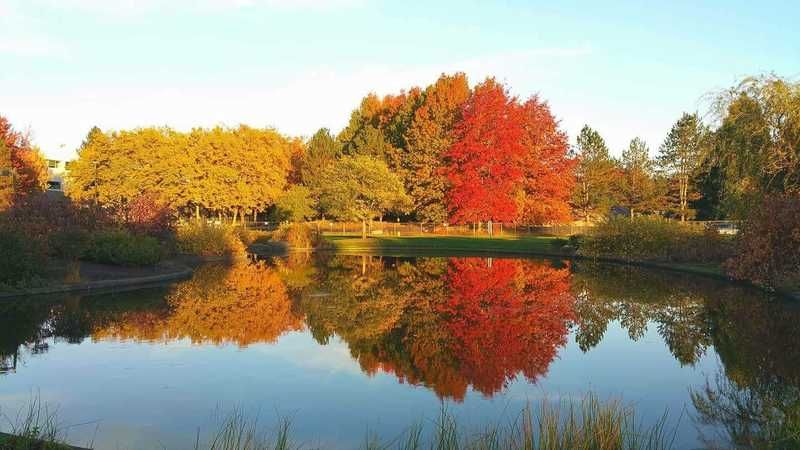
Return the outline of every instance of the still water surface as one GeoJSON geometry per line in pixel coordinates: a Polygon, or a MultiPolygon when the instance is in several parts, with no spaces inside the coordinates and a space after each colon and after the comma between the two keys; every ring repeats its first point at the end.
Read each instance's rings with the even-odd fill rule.
{"type": "Polygon", "coordinates": [[[433,419],[445,404],[467,429],[480,429],[484,423],[509,421],[529,402],[583,397],[587,392],[631,403],[645,422],[652,423],[668,410],[670,427],[677,427],[676,448],[701,448],[711,439],[728,446],[731,435],[781,433],[787,414],[798,414],[800,395],[800,308],[759,292],[712,280],[619,266],[530,259],[454,257],[427,258],[295,254],[288,257],[199,269],[190,280],[151,290],[91,296],[79,295],[0,302],[0,408],[10,417],[34,395],[55,406],[73,444],[94,443],[95,448],[190,448],[197,433],[213,430],[217,413],[238,407],[268,425],[278,416],[292,418],[293,439],[309,447],[350,448],[362,443],[367,431],[390,440],[416,421],[433,419]]]}

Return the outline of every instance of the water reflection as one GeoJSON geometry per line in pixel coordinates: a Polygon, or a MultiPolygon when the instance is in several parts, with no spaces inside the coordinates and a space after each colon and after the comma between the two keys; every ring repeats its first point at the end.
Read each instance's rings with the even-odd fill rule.
{"type": "Polygon", "coordinates": [[[463,400],[470,389],[492,397],[519,377],[536,384],[543,377],[571,338],[587,354],[600,344],[611,327],[621,327],[635,343],[654,330],[681,366],[693,366],[708,353],[717,354],[722,368],[705,386],[689,386],[696,423],[707,430],[707,445],[763,447],[774,442],[796,445],[800,430],[800,308],[736,286],[715,281],[618,266],[500,258],[389,258],[385,257],[293,254],[288,258],[200,268],[191,279],[163,289],[106,296],[67,296],[59,298],[0,302],[0,373],[14,371],[20,364],[47,351],[50,345],[85,341],[171,342],[179,339],[206,345],[272,343],[288,332],[306,330],[321,345],[329,344],[334,336],[347,344],[351,355],[365,374],[389,373],[404,383],[425,386],[443,399],[463,400]]]}
{"type": "Polygon", "coordinates": [[[340,256],[328,260],[316,286],[323,298],[312,295],[301,298],[301,307],[311,332],[320,343],[326,343],[334,333],[348,343],[353,356],[367,374],[379,371],[394,373],[401,381],[428,386],[442,397],[462,399],[469,386],[487,395],[495,394],[520,373],[532,381],[547,371],[559,348],[565,344],[573,314],[574,299],[570,289],[569,268],[553,268],[546,263],[511,259],[484,259],[478,258],[402,260],[363,257],[359,260],[340,256]]]}

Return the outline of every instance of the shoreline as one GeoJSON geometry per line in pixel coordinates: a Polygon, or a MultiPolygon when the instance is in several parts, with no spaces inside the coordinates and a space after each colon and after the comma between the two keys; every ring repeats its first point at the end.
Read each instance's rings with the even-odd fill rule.
{"type": "MultiPolygon", "coordinates": [[[[468,256],[484,257],[491,254],[500,257],[528,256],[555,259],[589,261],[667,271],[711,278],[753,288],[795,301],[800,301],[800,293],[781,289],[770,290],[746,281],[733,279],[720,271],[713,264],[702,267],[690,264],[652,262],[603,257],[592,257],[547,250],[558,237],[500,238],[474,238],[439,236],[435,237],[395,237],[389,238],[373,237],[366,240],[352,237],[333,236],[324,238],[331,244],[331,248],[295,248],[280,246],[255,244],[248,247],[248,251],[259,256],[281,256],[291,252],[330,252],[340,254],[361,254],[368,253],[402,257],[427,256],[431,257],[468,256]],[[415,240],[441,243],[455,238],[474,245],[469,246],[447,245],[418,245],[415,240]],[[515,248],[507,244],[524,241],[529,247],[515,248]],[[505,246],[491,245],[501,243],[505,246]]],[[[60,284],[35,288],[22,289],[18,291],[0,292],[0,300],[33,296],[74,292],[122,292],[148,288],[189,278],[200,264],[230,261],[230,257],[202,257],[183,255],[165,262],[178,270],[160,274],[88,281],[71,284],[60,284]]]]}
{"type": "MultiPolygon", "coordinates": [[[[326,239],[333,245],[334,249],[323,249],[319,250],[345,254],[359,252],[378,252],[384,254],[388,253],[392,256],[414,256],[402,254],[406,252],[428,253],[421,256],[486,256],[486,254],[500,254],[504,256],[531,256],[552,259],[563,259],[589,261],[659,270],[663,270],[715,279],[756,289],[791,300],[800,302],[800,292],[779,289],[771,290],[744,280],[737,280],[721,272],[718,266],[708,265],[701,267],[691,264],[652,262],[603,257],[592,257],[546,250],[542,247],[538,248],[494,248],[490,246],[482,248],[469,248],[454,246],[413,245],[414,239],[422,239],[431,242],[435,240],[440,242],[454,237],[443,236],[431,237],[392,237],[391,240],[404,243],[400,245],[383,245],[379,242],[370,245],[362,239],[336,236],[332,239],[326,239]],[[340,245],[349,240],[348,244],[340,245]]],[[[538,244],[546,241],[548,245],[560,238],[556,237],[537,236],[528,238],[466,238],[476,241],[488,241],[494,244],[502,242],[528,241],[528,245],[538,239],[538,244]]],[[[378,241],[387,238],[373,237],[366,239],[378,241]]]]}

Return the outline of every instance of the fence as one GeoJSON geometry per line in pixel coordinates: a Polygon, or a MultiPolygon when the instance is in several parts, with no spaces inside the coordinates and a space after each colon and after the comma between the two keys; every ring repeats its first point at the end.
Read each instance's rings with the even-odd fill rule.
{"type": "MultiPolygon", "coordinates": [[[[374,221],[369,223],[367,231],[369,235],[402,236],[503,236],[509,237],[518,236],[533,236],[540,235],[566,236],[588,232],[591,227],[580,225],[530,226],[511,223],[492,223],[490,233],[490,226],[486,222],[479,225],[451,225],[414,222],[390,222],[374,221]]],[[[308,223],[323,233],[341,235],[362,235],[362,222],[352,222],[314,221],[308,223]]]]}

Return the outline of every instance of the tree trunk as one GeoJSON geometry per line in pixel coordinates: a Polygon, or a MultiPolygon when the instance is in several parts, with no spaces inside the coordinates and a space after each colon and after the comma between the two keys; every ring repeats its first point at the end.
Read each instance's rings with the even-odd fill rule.
{"type": "Polygon", "coordinates": [[[195,219],[199,221],[200,218],[199,205],[195,204],[195,219]]]}
{"type": "Polygon", "coordinates": [[[583,183],[584,201],[584,220],[587,224],[589,220],[589,196],[588,187],[586,182],[583,183]]]}
{"type": "Polygon", "coordinates": [[[681,221],[684,222],[686,221],[686,211],[688,204],[688,176],[682,176],[681,180],[680,193],[680,201],[681,221]]]}
{"type": "Polygon", "coordinates": [[[362,220],[362,239],[366,239],[367,237],[367,222],[364,218],[364,220],[362,220]]]}

